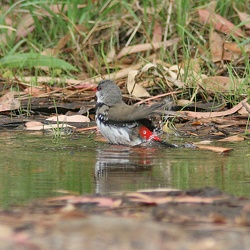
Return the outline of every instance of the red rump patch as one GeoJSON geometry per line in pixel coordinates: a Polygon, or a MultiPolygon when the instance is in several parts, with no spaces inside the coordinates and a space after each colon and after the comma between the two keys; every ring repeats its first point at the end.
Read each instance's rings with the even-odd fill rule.
{"type": "Polygon", "coordinates": [[[144,139],[147,140],[153,139],[153,140],[157,141],[161,141],[159,137],[155,135],[154,134],[153,132],[146,127],[144,126],[140,126],[139,131],[140,136],[144,139]]]}

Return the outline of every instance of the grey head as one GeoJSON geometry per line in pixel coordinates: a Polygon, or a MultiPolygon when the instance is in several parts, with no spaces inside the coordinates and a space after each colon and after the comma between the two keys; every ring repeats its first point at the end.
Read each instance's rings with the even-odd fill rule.
{"type": "Polygon", "coordinates": [[[120,89],[113,81],[109,80],[101,80],[98,85],[97,88],[96,94],[98,103],[103,103],[109,106],[111,106],[115,104],[123,102],[122,101],[122,94],[120,89]]]}

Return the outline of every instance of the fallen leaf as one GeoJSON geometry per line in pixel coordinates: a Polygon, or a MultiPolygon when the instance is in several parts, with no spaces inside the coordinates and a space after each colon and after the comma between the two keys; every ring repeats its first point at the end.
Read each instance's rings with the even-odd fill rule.
{"type": "Polygon", "coordinates": [[[113,61],[115,58],[116,52],[114,46],[112,46],[107,55],[107,60],[106,58],[107,63],[113,62],[113,61]]]}
{"type": "Polygon", "coordinates": [[[103,207],[109,207],[113,208],[114,207],[119,207],[122,201],[119,199],[115,199],[104,197],[88,197],[76,196],[68,195],[70,196],[66,196],[51,198],[47,199],[48,202],[63,201],[65,201],[69,203],[70,204],[75,204],[96,203],[98,206],[103,207]]]}
{"type": "Polygon", "coordinates": [[[46,125],[42,124],[44,125],[32,126],[34,127],[29,126],[31,127],[26,127],[26,130],[35,131],[47,130],[51,130],[55,129],[54,130],[66,128],[73,128],[71,129],[76,128],[67,124],[54,124],[46,125]]]}
{"type": "Polygon", "coordinates": [[[202,85],[206,91],[209,91],[213,93],[216,92],[226,92],[238,89],[242,81],[242,79],[237,79],[231,80],[231,78],[230,77],[222,76],[212,76],[210,77],[204,78],[202,82],[202,85]]]}
{"type": "MultiPolygon", "coordinates": [[[[193,72],[200,74],[202,73],[201,68],[201,62],[200,58],[191,58],[187,59],[184,59],[178,66],[180,72],[180,68],[181,69],[185,70],[183,72],[188,69],[188,74],[190,70],[192,70],[191,74],[193,75],[194,74],[193,72]]],[[[174,66],[172,66],[171,68],[172,70],[174,66]]]]}
{"type": "Polygon", "coordinates": [[[242,115],[249,115],[250,113],[250,105],[247,103],[245,103],[242,108],[238,110],[238,113],[242,115]]]}
{"type": "Polygon", "coordinates": [[[241,13],[238,9],[234,8],[238,15],[241,21],[242,22],[243,22],[246,28],[249,29],[250,29],[250,15],[246,13],[242,12],[241,13]]]}
{"type": "MultiPolygon", "coordinates": [[[[94,84],[93,87],[97,83],[103,79],[110,79],[115,80],[127,77],[129,72],[132,70],[140,69],[142,65],[140,63],[132,65],[129,67],[125,68],[113,73],[100,76],[93,77],[86,80],[79,80],[71,78],[69,79],[64,79],[57,77],[41,76],[37,76],[35,79],[37,83],[44,83],[59,82],[59,83],[63,81],[66,84],[70,85],[74,85],[75,88],[77,88],[77,85],[84,85],[84,89],[87,83],[88,84],[94,84]]],[[[22,83],[29,83],[34,80],[34,76],[19,77],[15,76],[17,80],[21,82],[22,83]]]]}
{"type": "Polygon", "coordinates": [[[219,147],[213,146],[202,145],[198,144],[199,145],[195,144],[197,148],[201,149],[208,150],[218,153],[222,153],[220,154],[231,151],[234,149],[230,148],[219,147]]]}
{"type": "Polygon", "coordinates": [[[162,41],[162,27],[160,23],[161,22],[155,21],[153,29],[153,35],[152,42],[154,43],[158,43],[162,41]]]}
{"type": "Polygon", "coordinates": [[[211,142],[213,141],[205,140],[204,141],[196,142],[195,145],[205,145],[213,143],[211,142]]]}
{"type": "MultiPolygon", "coordinates": [[[[82,132],[92,130],[96,130],[97,128],[97,126],[90,126],[92,127],[81,128],[77,128],[76,131],[78,132],[82,132]]],[[[104,138],[104,137],[103,136],[103,138],[104,138]]]]}
{"type": "Polygon", "coordinates": [[[214,31],[212,32],[210,32],[209,40],[210,42],[210,48],[212,61],[215,62],[221,61],[223,56],[223,45],[224,43],[222,39],[221,35],[214,31]]]}
{"type": "Polygon", "coordinates": [[[68,42],[71,38],[71,34],[69,33],[67,34],[59,39],[59,40],[57,44],[54,49],[58,51],[58,52],[60,51],[66,46],[68,42]]]}
{"type": "Polygon", "coordinates": [[[138,70],[133,70],[129,72],[127,82],[127,89],[129,93],[130,94],[136,97],[148,97],[150,96],[148,92],[141,86],[135,82],[135,78],[139,72],[138,70]]]}
{"type": "Polygon", "coordinates": [[[147,63],[146,66],[145,64],[141,70],[142,73],[144,73],[150,70],[151,69],[156,69],[157,67],[157,65],[152,63],[147,63]]]}
{"type": "Polygon", "coordinates": [[[201,119],[199,119],[199,121],[205,124],[213,123],[220,124],[222,125],[216,125],[219,126],[221,128],[223,128],[233,126],[238,126],[239,124],[241,125],[245,124],[245,121],[241,121],[243,120],[241,118],[240,121],[243,123],[239,123],[239,120],[233,120],[232,118],[228,116],[229,117],[213,117],[209,118],[209,117],[201,119]]]}
{"type": "Polygon", "coordinates": [[[38,96],[42,94],[44,94],[45,90],[40,87],[36,87],[32,86],[27,88],[23,91],[29,94],[30,95],[34,96],[38,96]]]}
{"type": "Polygon", "coordinates": [[[249,103],[245,102],[242,103],[242,104],[244,108],[245,108],[248,113],[249,115],[250,113],[250,107],[249,103]]]}
{"type": "MultiPolygon", "coordinates": [[[[17,28],[17,37],[26,37],[29,33],[33,31],[36,26],[34,25],[35,19],[34,19],[32,14],[28,13],[29,14],[24,15],[21,22],[20,23],[17,28]]],[[[60,4],[56,4],[48,7],[49,8],[55,13],[60,13],[62,8],[62,5],[60,4]]],[[[50,17],[51,15],[50,13],[44,10],[42,11],[43,15],[40,14],[42,13],[38,13],[36,16],[37,19],[40,20],[47,16],[50,17]]],[[[64,6],[64,11],[67,11],[67,6],[64,6]]]]}
{"type": "Polygon", "coordinates": [[[224,45],[224,49],[227,50],[231,51],[233,53],[241,53],[242,51],[238,44],[234,42],[225,42],[224,45]]]}
{"type": "Polygon", "coordinates": [[[248,53],[250,48],[249,45],[247,45],[239,47],[239,45],[237,43],[233,42],[225,42],[223,47],[223,60],[232,61],[237,59],[241,56],[243,51],[247,53],[248,53]]]}
{"type": "Polygon", "coordinates": [[[233,142],[244,141],[244,138],[238,135],[233,135],[235,136],[230,136],[219,140],[217,141],[228,142],[233,142]]]}
{"type": "Polygon", "coordinates": [[[172,78],[177,79],[179,75],[181,76],[185,74],[185,72],[183,68],[179,65],[173,65],[169,68],[169,72],[168,72],[172,78]],[[171,71],[171,75],[170,73],[171,71]],[[174,73],[176,74],[173,74],[174,73]]]}
{"type": "Polygon", "coordinates": [[[193,103],[193,102],[188,100],[182,99],[179,100],[178,99],[176,104],[179,106],[184,107],[189,105],[193,103]]]}
{"type": "Polygon", "coordinates": [[[130,198],[128,199],[132,202],[139,202],[141,203],[155,205],[167,203],[212,203],[215,201],[220,200],[226,198],[224,197],[205,197],[185,196],[180,196],[156,197],[152,197],[152,196],[136,192],[132,192],[134,193],[129,193],[125,195],[130,198]]]}
{"type": "Polygon", "coordinates": [[[152,188],[147,189],[145,188],[146,189],[141,189],[137,190],[137,192],[142,193],[152,193],[154,196],[154,193],[159,193],[164,192],[164,193],[168,192],[166,193],[175,192],[182,192],[182,190],[173,188],[154,188],[150,189],[152,188]]]}
{"type": "Polygon", "coordinates": [[[7,93],[3,96],[0,99],[0,112],[2,111],[6,111],[15,110],[20,108],[20,104],[19,100],[15,99],[14,94],[13,92],[9,92],[7,93]]]}
{"type": "MultiPolygon", "coordinates": [[[[81,84],[84,82],[81,80],[77,80],[72,78],[70,79],[62,79],[58,77],[56,78],[57,77],[41,76],[37,76],[35,79],[34,76],[28,76],[20,78],[16,76],[16,79],[21,82],[25,82],[30,83],[32,81],[36,80],[37,83],[42,83],[59,82],[59,83],[63,81],[64,82],[67,84],[72,84],[74,85],[81,84]]],[[[101,80],[101,77],[100,78],[101,80]]]]}
{"type": "Polygon", "coordinates": [[[199,9],[198,12],[200,18],[200,22],[204,24],[212,24],[215,29],[223,33],[230,34],[232,34],[236,36],[244,37],[243,31],[239,28],[236,28],[234,24],[229,21],[221,16],[217,14],[210,12],[209,11],[204,9],[199,9]]]}
{"type": "Polygon", "coordinates": [[[125,68],[113,73],[109,74],[103,76],[103,79],[111,79],[115,80],[128,77],[129,72],[133,70],[137,70],[137,69],[141,68],[141,64],[139,62],[138,64],[132,65],[129,67],[125,68]]]}
{"type": "Polygon", "coordinates": [[[166,47],[173,46],[171,45],[178,44],[176,43],[180,40],[178,38],[174,38],[176,39],[169,40],[165,42],[155,43],[138,44],[136,45],[124,47],[118,54],[116,58],[117,59],[118,59],[124,56],[135,53],[146,51],[154,49],[155,50],[165,46],[166,47]]]}
{"type": "Polygon", "coordinates": [[[26,122],[25,125],[27,128],[32,127],[43,126],[43,123],[35,121],[28,121],[30,122],[26,122]]]}
{"type": "Polygon", "coordinates": [[[244,106],[242,105],[246,103],[248,98],[247,98],[243,100],[238,104],[232,108],[228,110],[219,112],[201,112],[183,111],[179,111],[179,113],[185,115],[189,116],[193,118],[207,118],[223,116],[230,115],[236,112],[241,108],[244,106]]]}
{"type": "Polygon", "coordinates": [[[50,117],[46,119],[47,121],[62,122],[68,123],[69,122],[90,122],[90,120],[87,116],[79,115],[65,116],[67,115],[58,115],[60,116],[56,116],[50,117]]]}

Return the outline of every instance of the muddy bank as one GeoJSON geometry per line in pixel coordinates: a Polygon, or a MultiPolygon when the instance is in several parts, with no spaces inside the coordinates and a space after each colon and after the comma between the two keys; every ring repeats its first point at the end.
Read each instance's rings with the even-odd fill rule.
{"type": "Polygon", "coordinates": [[[71,196],[59,197],[36,201],[26,206],[16,206],[0,212],[1,249],[133,249],[242,249],[249,249],[250,241],[250,199],[234,197],[211,188],[206,188],[199,190],[182,191],[176,190],[154,190],[103,196],[71,196]]]}

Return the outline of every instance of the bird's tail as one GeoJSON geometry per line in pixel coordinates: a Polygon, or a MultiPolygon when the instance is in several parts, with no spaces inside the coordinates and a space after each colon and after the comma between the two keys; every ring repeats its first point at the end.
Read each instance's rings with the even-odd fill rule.
{"type": "Polygon", "coordinates": [[[169,142],[161,140],[154,140],[153,138],[154,141],[162,146],[169,148],[178,148],[178,145],[169,143],[169,142]]]}

